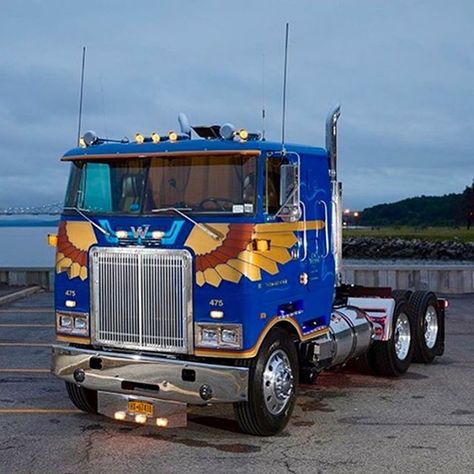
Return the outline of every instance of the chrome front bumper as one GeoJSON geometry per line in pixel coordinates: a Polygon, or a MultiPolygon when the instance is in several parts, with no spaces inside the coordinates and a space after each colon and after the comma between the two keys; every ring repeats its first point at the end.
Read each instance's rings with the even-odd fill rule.
{"type": "Polygon", "coordinates": [[[150,397],[163,400],[183,402],[190,404],[202,404],[220,402],[231,402],[248,401],[249,368],[200,363],[140,355],[91,350],[63,345],[53,345],[52,366],[52,373],[65,381],[78,383],[74,377],[74,373],[82,375],[81,386],[93,390],[150,397]]]}

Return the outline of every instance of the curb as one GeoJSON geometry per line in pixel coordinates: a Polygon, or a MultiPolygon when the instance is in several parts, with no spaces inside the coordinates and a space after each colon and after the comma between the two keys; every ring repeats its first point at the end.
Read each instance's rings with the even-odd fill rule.
{"type": "Polygon", "coordinates": [[[10,303],[15,301],[32,295],[41,291],[41,287],[38,285],[34,285],[36,286],[31,286],[8,294],[0,297],[0,306],[10,303]]]}

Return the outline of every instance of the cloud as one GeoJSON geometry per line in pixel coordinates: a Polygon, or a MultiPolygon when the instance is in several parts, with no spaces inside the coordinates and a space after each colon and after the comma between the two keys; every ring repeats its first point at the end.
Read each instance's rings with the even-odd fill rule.
{"type": "Polygon", "coordinates": [[[345,201],[348,206],[360,207],[419,194],[438,194],[461,191],[474,177],[474,129],[472,83],[474,60],[472,19],[474,12],[473,2],[412,1],[382,2],[374,0],[320,1],[301,0],[297,5],[280,0],[226,4],[216,0],[204,1],[123,2],[84,1],[72,11],[68,2],[53,0],[28,3],[4,1],[0,7],[0,206],[43,203],[62,199],[69,166],[58,162],[60,155],[75,144],[76,136],[81,48],[87,46],[86,85],[83,122],[84,129],[95,129],[99,134],[118,138],[140,132],[167,131],[176,127],[177,112],[185,111],[193,123],[221,123],[227,120],[250,129],[261,129],[261,105],[265,101],[267,137],[280,140],[284,22],[291,22],[287,121],[287,141],[323,146],[326,111],[340,100],[343,112],[340,123],[340,172],[345,185],[345,201]]]}

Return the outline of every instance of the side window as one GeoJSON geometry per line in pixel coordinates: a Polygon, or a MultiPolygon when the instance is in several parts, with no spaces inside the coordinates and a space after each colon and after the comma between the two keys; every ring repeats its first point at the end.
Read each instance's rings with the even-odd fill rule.
{"type": "Polygon", "coordinates": [[[82,169],[84,165],[81,163],[72,162],[65,200],[65,207],[82,207],[83,203],[82,195],[81,182],[82,169]]]}
{"type": "Polygon", "coordinates": [[[265,168],[265,181],[264,204],[266,213],[271,215],[277,213],[280,208],[280,190],[281,168],[282,164],[287,164],[288,160],[284,158],[267,158],[265,168]]]}

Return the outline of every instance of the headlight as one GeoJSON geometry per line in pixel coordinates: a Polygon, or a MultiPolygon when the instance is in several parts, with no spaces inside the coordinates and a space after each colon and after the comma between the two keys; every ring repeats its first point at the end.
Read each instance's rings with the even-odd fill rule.
{"type": "Polygon", "coordinates": [[[217,345],[218,341],[218,333],[216,329],[203,328],[202,331],[201,335],[202,343],[204,344],[217,345]]]}
{"type": "Polygon", "coordinates": [[[76,317],[74,320],[74,328],[82,330],[87,329],[88,325],[88,321],[87,318],[83,317],[76,317]]]}
{"type": "Polygon", "coordinates": [[[60,322],[60,327],[65,328],[73,328],[74,318],[70,316],[62,316],[59,318],[60,322]]]}
{"type": "Polygon", "coordinates": [[[223,343],[235,345],[240,343],[239,338],[239,333],[234,329],[223,329],[221,333],[221,339],[223,343]]]}
{"type": "Polygon", "coordinates": [[[89,336],[89,313],[58,312],[56,313],[56,332],[61,335],[82,336],[89,336]]]}
{"type": "Polygon", "coordinates": [[[242,326],[237,324],[220,324],[196,323],[195,328],[195,343],[197,347],[202,347],[222,349],[228,348],[237,349],[242,349],[242,326]]]}

